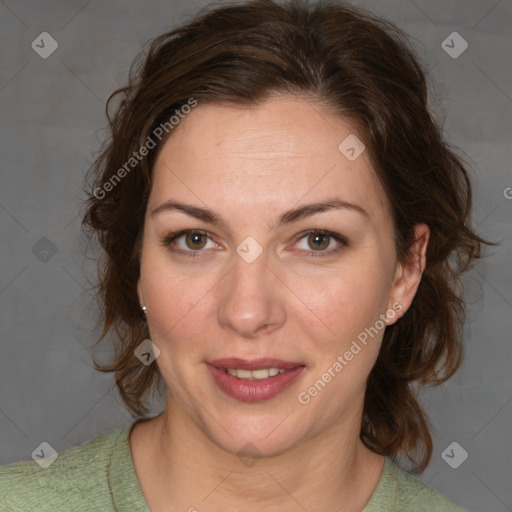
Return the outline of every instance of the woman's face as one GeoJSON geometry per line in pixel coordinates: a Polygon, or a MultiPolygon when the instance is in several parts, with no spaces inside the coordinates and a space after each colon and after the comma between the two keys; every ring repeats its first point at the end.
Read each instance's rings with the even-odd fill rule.
{"type": "Polygon", "coordinates": [[[286,451],[318,435],[340,428],[359,428],[366,380],[377,357],[388,312],[390,325],[409,307],[419,279],[418,272],[397,265],[390,208],[368,158],[369,154],[354,143],[354,127],[334,117],[318,103],[297,97],[276,96],[254,109],[200,104],[176,127],[157,157],[145,222],[138,293],[141,304],[146,304],[151,340],[161,350],[157,362],[168,387],[168,409],[190,429],[204,433],[216,445],[236,454],[249,442],[258,454],[271,455],[286,451]],[[189,231],[172,239],[172,234],[189,231]]]}

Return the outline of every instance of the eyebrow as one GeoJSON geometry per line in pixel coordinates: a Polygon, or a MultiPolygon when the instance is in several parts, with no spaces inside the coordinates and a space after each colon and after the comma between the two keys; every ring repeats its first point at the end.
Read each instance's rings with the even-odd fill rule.
{"type": "MultiPolygon", "coordinates": [[[[293,223],[310,216],[333,209],[355,211],[369,219],[369,213],[359,205],[348,202],[336,197],[325,201],[307,204],[287,211],[280,216],[275,224],[270,226],[270,230],[281,226],[293,223]]],[[[230,230],[225,220],[218,214],[207,208],[201,208],[176,201],[171,199],[157,207],[150,213],[152,217],[164,211],[179,211],[207,223],[222,226],[228,230],[230,230]]]]}

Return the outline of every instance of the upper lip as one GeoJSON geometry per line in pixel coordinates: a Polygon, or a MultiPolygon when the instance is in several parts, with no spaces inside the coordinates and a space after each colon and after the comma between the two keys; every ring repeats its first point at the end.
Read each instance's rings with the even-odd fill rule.
{"type": "Polygon", "coordinates": [[[217,368],[256,370],[266,368],[291,369],[300,366],[305,366],[302,363],[294,362],[271,358],[263,358],[248,360],[237,358],[223,358],[210,361],[206,363],[217,368]]]}

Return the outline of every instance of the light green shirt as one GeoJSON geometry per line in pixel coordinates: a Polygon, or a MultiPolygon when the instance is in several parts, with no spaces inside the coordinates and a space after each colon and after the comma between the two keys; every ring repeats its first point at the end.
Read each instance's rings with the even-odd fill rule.
{"type": "MultiPolygon", "coordinates": [[[[109,511],[130,512],[150,512],[139,484],[132,461],[128,437],[132,425],[102,434],[80,445],[63,450],[53,462],[45,469],[33,460],[18,462],[0,467],[0,510],[7,512],[57,512],[61,511],[84,512],[105,512],[109,511]]],[[[362,512],[463,512],[435,490],[398,468],[390,459],[386,458],[384,469],[374,493],[362,512]]],[[[203,510],[200,504],[191,503],[191,507],[203,510]]]]}

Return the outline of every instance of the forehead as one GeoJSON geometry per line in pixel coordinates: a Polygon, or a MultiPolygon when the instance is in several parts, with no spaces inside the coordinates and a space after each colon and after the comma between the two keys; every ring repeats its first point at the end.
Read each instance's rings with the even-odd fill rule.
{"type": "Polygon", "coordinates": [[[183,198],[195,196],[206,204],[226,198],[232,203],[243,203],[244,208],[288,207],[301,201],[307,202],[321,200],[327,196],[339,195],[345,200],[359,204],[376,216],[389,213],[386,198],[370,162],[368,151],[364,150],[355,160],[347,159],[346,145],[339,146],[344,140],[355,141],[362,139],[351,123],[333,115],[324,105],[310,99],[288,96],[275,96],[255,107],[242,107],[224,104],[200,104],[181,121],[161,148],[153,170],[153,185],[150,200],[153,204],[179,195],[183,198]]]}

